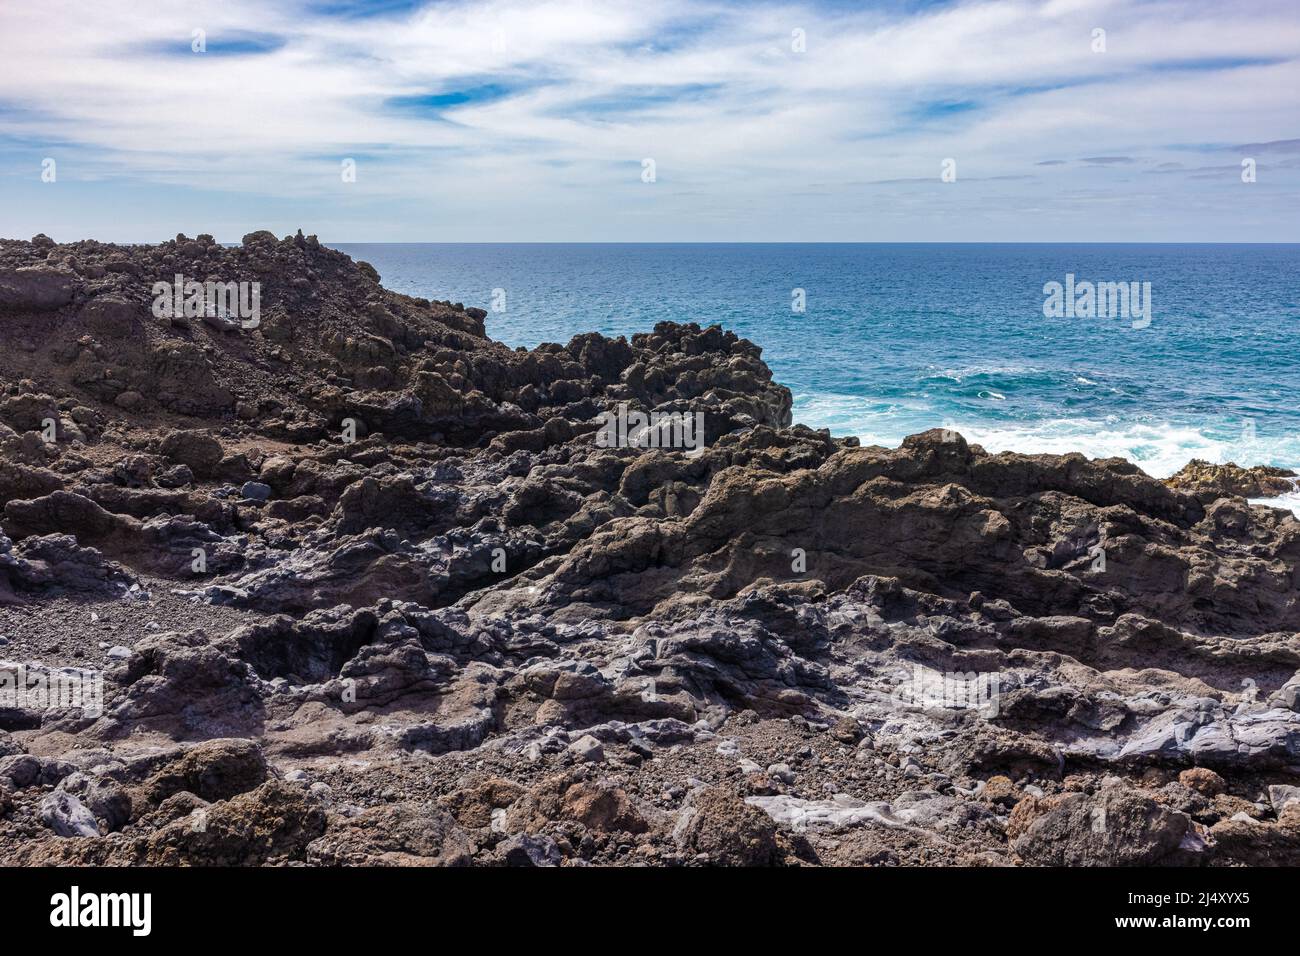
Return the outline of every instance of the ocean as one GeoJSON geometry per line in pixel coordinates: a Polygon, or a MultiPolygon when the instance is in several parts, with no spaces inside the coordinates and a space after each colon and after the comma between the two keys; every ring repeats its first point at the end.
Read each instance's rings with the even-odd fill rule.
{"type": "MultiPolygon", "coordinates": [[[[386,286],[401,292],[485,308],[489,335],[512,346],[562,342],[585,330],[628,336],[664,320],[722,325],[760,345],[776,379],[793,390],[795,421],[892,447],[912,432],[948,426],[991,451],[1080,452],[1091,457],[1123,456],[1158,478],[1172,474],[1193,458],[1300,469],[1300,245],[1108,244],[334,244],[336,248],[376,266],[386,286]],[[1116,317],[1081,314],[1086,283],[1124,283],[1133,294],[1125,318],[1121,299],[1116,317]],[[1045,309],[1052,281],[1072,290],[1077,309],[1045,309]]],[[[1281,502],[1300,512],[1300,494],[1281,502]]]]}

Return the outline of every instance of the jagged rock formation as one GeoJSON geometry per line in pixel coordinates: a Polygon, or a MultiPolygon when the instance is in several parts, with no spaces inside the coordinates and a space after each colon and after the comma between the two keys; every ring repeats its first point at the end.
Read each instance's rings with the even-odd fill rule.
{"type": "Polygon", "coordinates": [[[591,334],[525,352],[488,340],[481,311],[388,293],[372,269],[307,238],[254,233],[233,250],[200,236],[150,247],[0,242],[0,657],[48,679],[100,674],[102,707],[30,693],[0,703],[0,848],[16,862],[418,865],[735,864],[1218,864],[1300,861],[1300,649],[1300,521],[1236,497],[1263,486],[1195,467],[1162,484],[1121,460],[988,453],[947,432],[927,432],[886,450],[790,424],[791,393],[773,382],[758,347],[718,328],[665,323],[628,341],[591,334]],[[261,317],[253,324],[154,316],[149,293],[178,275],[199,281],[260,283],[261,317]],[[598,440],[604,412],[703,413],[703,449],[612,447],[598,440]]]}
{"type": "Polygon", "coordinates": [[[1212,464],[1195,458],[1177,473],[1165,481],[1170,487],[1192,494],[1207,503],[1222,497],[1270,498],[1288,494],[1297,489],[1297,476],[1289,470],[1265,466],[1242,468],[1234,463],[1212,464]]]}

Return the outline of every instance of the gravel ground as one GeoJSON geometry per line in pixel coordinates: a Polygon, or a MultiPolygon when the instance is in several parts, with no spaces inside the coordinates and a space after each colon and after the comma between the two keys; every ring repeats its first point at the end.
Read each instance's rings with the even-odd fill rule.
{"type": "Polygon", "coordinates": [[[110,649],[120,646],[130,648],[152,632],[202,630],[214,637],[258,618],[255,613],[200,602],[174,593],[176,583],[153,579],[142,579],[138,597],[122,599],[92,599],[64,596],[21,605],[0,606],[0,659],[30,664],[38,662],[49,666],[102,666],[110,649]]]}

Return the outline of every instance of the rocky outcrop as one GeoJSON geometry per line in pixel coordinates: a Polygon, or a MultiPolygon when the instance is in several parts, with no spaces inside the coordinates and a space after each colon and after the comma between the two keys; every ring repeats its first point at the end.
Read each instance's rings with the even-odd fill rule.
{"type": "Polygon", "coordinates": [[[59,309],[74,300],[77,276],[68,270],[40,265],[24,266],[0,269],[0,306],[13,310],[47,311],[59,309]]]}
{"type": "Polygon", "coordinates": [[[1164,864],[1175,860],[1193,862],[1203,853],[1206,844],[1195,834],[1188,816],[1167,809],[1151,799],[1118,787],[1111,787],[1094,796],[1078,793],[1037,802],[1043,811],[1013,843],[1014,851],[1027,862],[1055,866],[1146,866],[1164,864]]]}
{"type": "Polygon", "coordinates": [[[922,432],[891,450],[791,424],[791,393],[773,381],[757,346],[715,326],[667,323],[626,340],[592,334],[518,351],[487,339],[483,311],[389,293],[371,269],[306,237],[253,233],[236,249],[184,237],[153,247],[0,241],[0,614],[49,613],[4,619],[1,672],[26,675],[23,695],[0,700],[0,852],[19,862],[378,865],[739,865],[886,864],[1161,865],[1299,861],[1290,789],[1300,784],[1300,522],[1244,500],[1286,476],[1196,463],[1165,483],[1120,460],[990,453],[947,431],[922,432]],[[246,325],[153,315],[150,291],[176,276],[261,284],[261,320],[246,325]],[[92,712],[32,687],[73,677],[100,681],[103,707],[92,712]],[[651,443],[627,416],[670,416],[651,443]]]}
{"type": "Polygon", "coordinates": [[[1224,497],[1268,498],[1287,494],[1296,491],[1298,475],[1285,469],[1263,466],[1243,468],[1234,463],[1212,464],[1198,459],[1192,461],[1177,473],[1166,480],[1166,485],[1195,496],[1205,504],[1224,497]]]}

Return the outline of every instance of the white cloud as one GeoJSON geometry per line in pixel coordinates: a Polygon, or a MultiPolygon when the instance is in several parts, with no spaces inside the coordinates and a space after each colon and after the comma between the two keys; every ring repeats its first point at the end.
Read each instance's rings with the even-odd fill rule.
{"type": "MultiPolygon", "coordinates": [[[[692,238],[696,222],[709,238],[727,238],[716,211],[761,225],[762,238],[816,238],[826,210],[871,209],[882,222],[918,208],[908,189],[852,185],[938,176],[939,159],[955,156],[965,190],[934,193],[951,228],[977,230],[970,209],[1057,210],[1064,228],[1080,215],[1065,192],[1095,186],[1099,172],[1071,163],[1045,170],[1039,160],[1122,154],[1149,165],[1200,150],[1190,166],[1232,165],[1233,156],[1210,158],[1218,145],[1295,138],[1300,23],[1285,3],[1267,4],[1248,15],[1217,3],[986,2],[890,13],[776,3],[758,6],[672,0],[655,4],[563,0],[433,4],[404,16],[352,19],[322,16],[307,2],[100,2],[0,6],[0,172],[25,183],[32,153],[65,156],[65,177],[102,184],[163,184],[199,194],[225,193],[248,218],[277,203],[381,237],[391,204],[488,229],[484,235],[427,234],[404,224],[410,238],[692,238]],[[436,109],[392,106],[393,100],[489,88],[509,93],[436,109]],[[274,40],[268,51],[235,57],[219,50],[230,38],[274,40]],[[359,159],[358,182],[342,185],[337,162],[347,155],[359,159]],[[650,193],[638,176],[646,155],[658,162],[659,180],[650,193]],[[207,30],[208,54],[187,53],[193,28],[207,30]],[[1094,26],[1108,31],[1105,54],[1090,50],[1094,26]],[[791,51],[790,33],[806,30],[807,53],[791,51]],[[997,184],[1006,175],[1036,178],[997,184]]],[[[1209,185],[1169,175],[1154,195],[1135,169],[1107,173],[1140,202],[1165,204],[1170,190],[1193,190],[1210,204],[1207,227],[1242,204],[1239,194],[1216,204],[1209,185]]],[[[1295,170],[1258,190],[1283,188],[1282,205],[1296,200],[1295,170]]],[[[871,223],[858,223],[859,238],[920,238],[870,234],[871,223]]]]}

